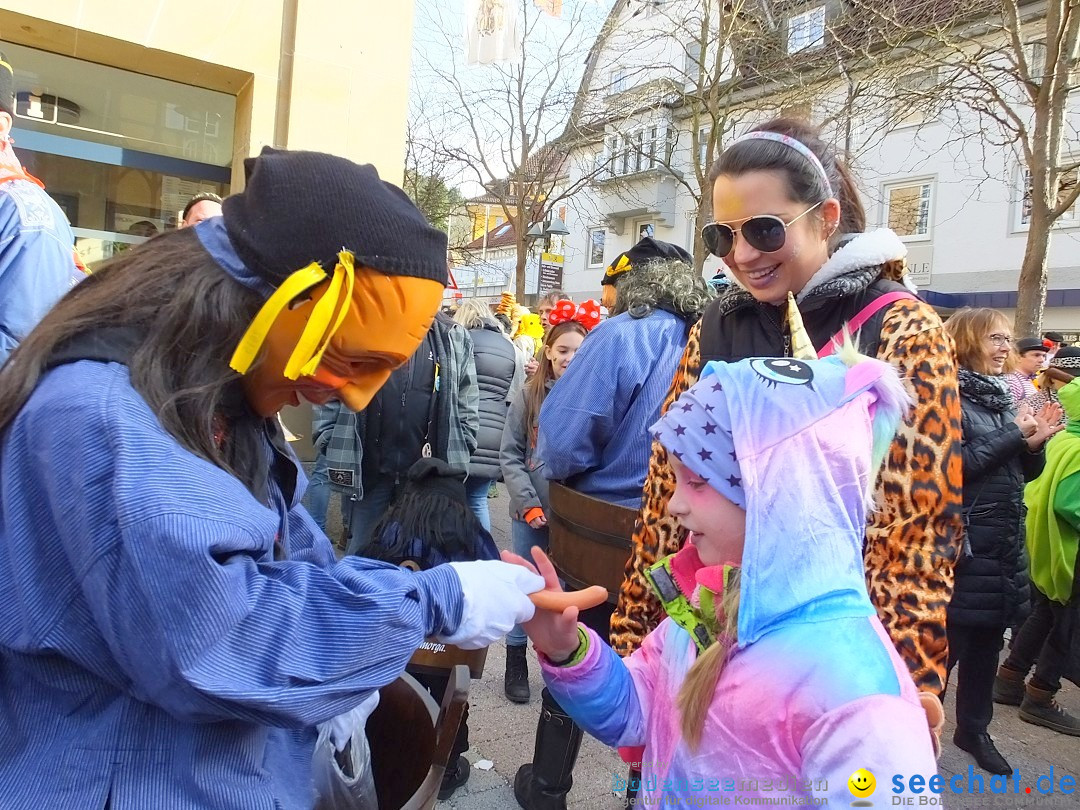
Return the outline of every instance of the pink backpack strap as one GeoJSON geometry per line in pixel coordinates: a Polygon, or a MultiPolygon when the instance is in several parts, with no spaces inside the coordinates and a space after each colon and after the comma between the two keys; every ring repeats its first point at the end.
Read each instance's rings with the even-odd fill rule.
{"type": "Polygon", "coordinates": [[[916,295],[906,290],[900,290],[887,293],[873,300],[852,317],[828,342],[818,353],[818,359],[827,357],[834,353],[835,349],[843,343],[845,330],[852,335],[856,335],[863,325],[878,312],[895,302],[902,300],[918,300],[916,295]]]}

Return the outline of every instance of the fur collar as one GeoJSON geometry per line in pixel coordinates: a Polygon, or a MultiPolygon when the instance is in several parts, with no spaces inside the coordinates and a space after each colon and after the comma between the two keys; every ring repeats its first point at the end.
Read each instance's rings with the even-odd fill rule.
{"type": "Polygon", "coordinates": [[[888,229],[882,229],[860,234],[834,253],[820,269],[812,277],[796,297],[797,303],[801,304],[810,294],[830,281],[853,271],[882,265],[888,262],[905,258],[907,251],[906,247],[896,234],[888,229]]]}
{"type": "MultiPolygon", "coordinates": [[[[812,277],[796,297],[798,305],[813,299],[847,295],[860,291],[882,276],[894,279],[912,288],[904,263],[907,250],[904,244],[894,232],[885,228],[856,235],[838,249],[812,277]]],[[[731,274],[734,285],[720,300],[720,313],[725,314],[757,302],[755,298],[731,274]]]]}

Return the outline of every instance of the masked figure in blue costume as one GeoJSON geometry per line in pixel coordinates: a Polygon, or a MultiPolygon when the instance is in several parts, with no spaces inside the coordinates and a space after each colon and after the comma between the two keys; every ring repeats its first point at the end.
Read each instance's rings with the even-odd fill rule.
{"type": "Polygon", "coordinates": [[[466,647],[482,647],[533,613],[527,594],[544,583],[500,561],[453,563],[418,572],[354,557],[337,562],[327,539],[300,504],[305,478],[279,432],[275,415],[284,404],[337,399],[362,410],[391,372],[411,355],[431,324],[446,280],[446,237],[431,227],[400,190],[380,180],[373,168],[319,153],[268,150],[246,163],[246,191],[225,200],[223,216],[162,236],[119,256],[69,292],[18,347],[0,374],[0,560],[0,794],[5,810],[56,808],[265,810],[314,806],[310,763],[318,725],[350,711],[401,674],[415,649],[428,635],[466,647]]]}

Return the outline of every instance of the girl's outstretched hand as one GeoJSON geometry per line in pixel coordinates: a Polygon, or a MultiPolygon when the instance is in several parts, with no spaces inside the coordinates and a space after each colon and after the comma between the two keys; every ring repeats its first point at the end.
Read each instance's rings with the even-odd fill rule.
{"type": "MultiPolygon", "coordinates": [[[[553,661],[562,661],[572,656],[578,647],[579,639],[577,626],[578,610],[577,606],[570,606],[559,612],[537,608],[532,619],[522,625],[537,650],[553,661]]],[[[563,593],[555,569],[547,555],[539,547],[533,547],[532,552],[535,564],[531,563],[520,556],[508,551],[501,552],[503,561],[523,566],[542,576],[546,584],[545,592],[563,593]]]]}

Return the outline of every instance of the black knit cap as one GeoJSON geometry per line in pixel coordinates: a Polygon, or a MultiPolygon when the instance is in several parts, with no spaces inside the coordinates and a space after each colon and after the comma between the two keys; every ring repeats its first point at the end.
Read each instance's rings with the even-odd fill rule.
{"type": "Polygon", "coordinates": [[[430,491],[437,491],[462,504],[467,505],[466,491],[464,486],[465,472],[438,458],[422,458],[412,465],[407,474],[411,486],[415,488],[430,491]]]}
{"type": "Polygon", "coordinates": [[[0,111],[6,112],[13,117],[15,113],[15,91],[13,69],[6,59],[6,56],[0,51],[0,111]]]}
{"type": "Polygon", "coordinates": [[[651,237],[645,237],[628,250],[616,257],[608,267],[602,280],[603,285],[614,285],[622,273],[627,271],[617,271],[620,260],[625,256],[630,265],[630,269],[635,269],[651,261],[664,260],[676,260],[691,264],[693,260],[691,255],[684,249],[676,245],[658,240],[651,237]]]}
{"type": "Polygon", "coordinates": [[[246,183],[244,192],[227,197],[223,204],[224,223],[229,239],[240,258],[250,270],[276,287],[294,272],[317,260],[327,270],[334,268],[339,250],[352,251],[358,266],[370,267],[389,275],[429,279],[447,284],[447,236],[431,226],[401,189],[380,179],[375,168],[325,153],[281,150],[265,147],[259,157],[244,160],[246,183]]]}

